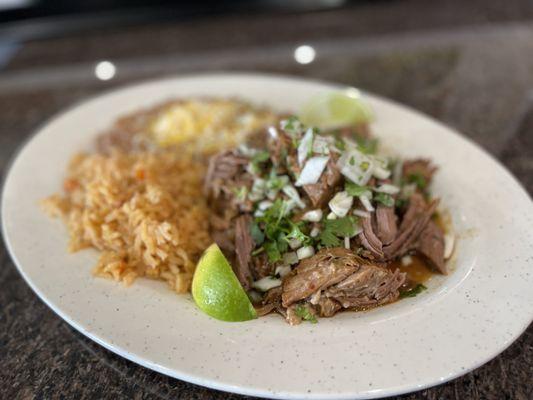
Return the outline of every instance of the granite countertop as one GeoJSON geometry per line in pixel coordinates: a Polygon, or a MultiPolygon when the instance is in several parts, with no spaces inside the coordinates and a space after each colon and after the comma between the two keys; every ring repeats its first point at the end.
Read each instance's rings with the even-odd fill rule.
{"type": "MultiPolygon", "coordinates": [[[[55,113],[79,100],[119,85],[160,76],[205,71],[238,70],[270,72],[317,78],[353,85],[412,106],[459,130],[488,151],[510,169],[531,195],[533,188],[533,7],[528,1],[470,1],[460,9],[461,1],[431,2],[413,1],[365,3],[342,11],[280,15],[266,14],[214,17],[181,22],[84,33],[73,36],[25,43],[0,43],[12,51],[12,56],[0,71],[0,167],[4,172],[17,147],[41,124],[55,113]],[[104,59],[114,61],[118,72],[114,79],[103,82],[94,77],[94,63],[104,59]],[[293,56],[294,47],[303,43],[311,44],[318,52],[315,61],[306,65],[295,63],[293,56]]],[[[231,399],[244,397],[207,389],[160,375],[116,356],[74,331],[36,297],[20,277],[2,244],[0,276],[0,399],[51,399],[68,398],[91,399],[231,399]]],[[[533,399],[533,325],[526,332],[502,354],[477,370],[446,384],[398,398],[407,399],[533,399]]]]}

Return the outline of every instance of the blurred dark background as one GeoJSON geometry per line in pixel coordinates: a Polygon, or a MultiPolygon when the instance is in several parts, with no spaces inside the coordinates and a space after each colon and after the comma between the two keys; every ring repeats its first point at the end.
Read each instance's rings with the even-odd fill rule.
{"type": "MultiPolygon", "coordinates": [[[[122,85],[163,76],[218,71],[245,71],[275,73],[346,83],[414,107],[457,129],[501,161],[532,194],[533,190],[533,0],[235,0],[231,1],[97,0],[0,0],[0,172],[4,172],[15,150],[47,119],[78,101],[122,85]]],[[[30,290],[15,269],[4,247],[0,245],[0,361],[0,399],[202,399],[234,400],[242,397],[217,392],[156,374],[116,356],[77,333],[51,311],[30,290]]],[[[515,343],[493,361],[454,381],[400,398],[436,400],[490,399],[529,400],[533,398],[533,326],[515,343]]]]}

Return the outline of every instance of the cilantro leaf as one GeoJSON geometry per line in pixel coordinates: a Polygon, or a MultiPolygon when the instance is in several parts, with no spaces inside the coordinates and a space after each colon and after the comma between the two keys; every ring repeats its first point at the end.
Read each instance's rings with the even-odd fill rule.
{"type": "Polygon", "coordinates": [[[264,246],[269,262],[273,263],[282,259],[281,254],[279,250],[276,242],[272,241],[267,241],[264,246]]]}
{"type": "Polygon", "coordinates": [[[375,200],[380,203],[388,207],[393,207],[395,202],[394,203],[394,198],[390,195],[383,193],[377,193],[374,197],[375,200]]]}
{"type": "Polygon", "coordinates": [[[263,232],[261,230],[256,222],[255,222],[251,224],[250,228],[250,232],[253,240],[256,246],[260,245],[264,242],[265,236],[263,232]]]}
{"type": "Polygon", "coordinates": [[[290,221],[289,222],[291,226],[291,230],[286,237],[288,239],[286,240],[296,239],[302,243],[303,244],[307,244],[311,241],[310,237],[303,233],[301,229],[305,223],[303,223],[303,221],[298,224],[297,224],[290,221]]]}
{"type": "Polygon", "coordinates": [[[419,294],[423,291],[427,289],[427,287],[422,284],[418,284],[413,288],[407,290],[401,291],[400,292],[400,298],[413,297],[417,296],[419,294]]]}
{"type": "Polygon", "coordinates": [[[270,155],[268,151],[264,150],[260,151],[259,151],[252,157],[251,162],[255,164],[261,163],[267,161],[270,157],[270,155]]]}
{"type": "Polygon", "coordinates": [[[359,185],[353,182],[347,181],[346,180],[345,187],[345,191],[349,194],[347,195],[358,197],[362,195],[364,193],[370,190],[369,186],[365,186],[359,185]]]}
{"type": "Polygon", "coordinates": [[[295,314],[299,317],[314,324],[314,323],[318,323],[315,315],[311,313],[311,312],[308,307],[305,306],[300,304],[296,306],[295,310],[295,314]]]}
{"type": "Polygon", "coordinates": [[[337,237],[351,237],[355,234],[356,220],[355,216],[346,216],[346,217],[335,219],[330,220],[326,219],[323,223],[323,228],[319,236],[319,239],[322,245],[326,247],[334,247],[339,246],[341,242],[337,237]]]}
{"type": "Polygon", "coordinates": [[[335,236],[331,230],[323,229],[319,235],[319,239],[322,245],[326,247],[338,247],[341,243],[341,242],[337,236],[335,236]]]}

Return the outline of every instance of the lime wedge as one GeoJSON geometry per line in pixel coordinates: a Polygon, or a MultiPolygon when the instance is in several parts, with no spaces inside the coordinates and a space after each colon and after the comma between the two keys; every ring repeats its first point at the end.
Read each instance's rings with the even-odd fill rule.
{"type": "Polygon", "coordinates": [[[369,106],[362,101],[357,92],[335,92],[318,95],[312,98],[303,108],[300,117],[300,119],[304,125],[316,127],[323,129],[332,129],[369,122],[372,118],[372,112],[369,106]]]}
{"type": "Polygon", "coordinates": [[[207,248],[199,261],[196,268],[192,283],[192,296],[197,306],[205,313],[214,318],[225,321],[244,321],[253,319],[257,317],[256,312],[247,295],[234,273],[229,263],[218,246],[213,244],[207,248]]]}

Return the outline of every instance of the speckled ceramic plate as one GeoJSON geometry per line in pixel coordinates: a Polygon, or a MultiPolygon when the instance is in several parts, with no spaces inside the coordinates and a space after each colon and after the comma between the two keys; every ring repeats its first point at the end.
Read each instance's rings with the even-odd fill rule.
{"type": "Polygon", "coordinates": [[[375,130],[385,146],[404,156],[422,155],[432,158],[440,167],[433,187],[451,213],[459,239],[451,275],[433,278],[428,284],[429,289],[419,296],[364,313],[345,313],[318,323],[291,327],[275,315],[244,323],[224,323],[211,319],[197,310],[190,296],[176,296],[162,283],[140,279],[131,289],[107,280],[93,278],[90,272],[97,258],[94,250],[71,254],[66,253],[67,235],[64,226],[44,215],[38,206],[39,199],[59,190],[67,162],[74,152],[88,148],[95,135],[110,125],[117,116],[174,97],[198,95],[237,96],[281,110],[296,110],[311,96],[320,92],[335,90],[340,86],[283,77],[241,74],[223,74],[166,79],[120,89],[80,104],[51,120],[24,146],[13,163],[5,182],[2,207],[3,231],[9,250],[22,275],[41,299],[74,328],[113,352],[146,367],[177,378],[217,389],[265,397],[329,399],[373,398],[413,391],[447,381],[483,364],[502,351],[525,330],[533,317],[533,206],[530,198],[511,175],[485,152],[447,127],[410,109],[371,95],[366,96],[376,114],[375,130]]]}

